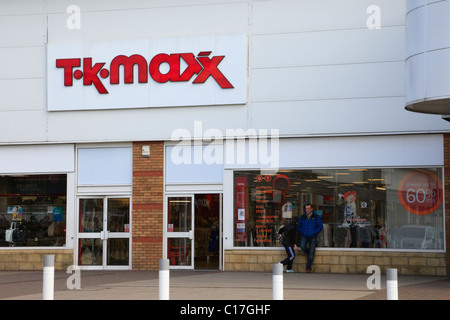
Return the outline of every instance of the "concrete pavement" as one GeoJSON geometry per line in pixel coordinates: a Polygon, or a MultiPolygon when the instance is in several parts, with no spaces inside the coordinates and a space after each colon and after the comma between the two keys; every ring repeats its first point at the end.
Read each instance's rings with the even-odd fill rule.
{"type": "MultiPolygon", "coordinates": [[[[195,271],[170,270],[170,300],[273,300],[273,273],[255,272],[195,271]]],[[[91,271],[81,270],[81,289],[67,289],[67,279],[72,275],[62,271],[55,271],[54,284],[54,300],[158,300],[159,280],[159,271],[91,271]]],[[[384,275],[381,276],[381,290],[369,290],[366,284],[369,274],[331,274],[309,273],[283,273],[284,300],[386,300],[386,280],[384,275]]],[[[418,276],[400,276],[398,278],[398,300],[450,300],[450,277],[418,276]]],[[[37,271],[1,271],[0,276],[0,299],[21,301],[26,300],[41,300],[43,272],[37,271]]]]}

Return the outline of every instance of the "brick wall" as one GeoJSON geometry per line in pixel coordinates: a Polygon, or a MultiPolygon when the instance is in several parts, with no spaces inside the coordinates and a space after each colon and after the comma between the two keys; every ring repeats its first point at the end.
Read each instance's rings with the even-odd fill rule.
{"type": "Polygon", "coordinates": [[[13,249],[9,250],[0,250],[0,270],[6,271],[7,270],[43,270],[43,265],[44,255],[55,255],[55,270],[67,270],[68,266],[73,265],[73,249],[42,249],[37,250],[33,249],[13,249]]]}
{"type": "Polygon", "coordinates": [[[446,259],[447,275],[450,275],[450,134],[444,134],[444,186],[445,194],[444,192],[445,204],[445,221],[446,251],[447,249],[446,255],[446,259]]]}
{"type": "Polygon", "coordinates": [[[133,142],[133,188],[132,211],[132,270],[158,270],[159,266],[159,259],[161,259],[163,254],[162,248],[163,232],[163,196],[164,180],[164,142],[133,142]],[[142,146],[150,145],[150,157],[146,158],[142,157],[142,146]]]}
{"type": "MultiPolygon", "coordinates": [[[[399,274],[404,275],[416,275],[447,276],[446,272],[445,253],[425,253],[403,252],[348,251],[330,250],[316,250],[313,266],[313,272],[318,273],[346,273],[365,274],[369,265],[376,265],[380,267],[382,273],[385,273],[385,268],[396,268],[399,274]]],[[[225,271],[251,271],[272,272],[273,264],[283,260],[286,256],[284,249],[279,250],[225,250],[225,271]]],[[[294,261],[293,270],[296,272],[305,272],[306,262],[306,256],[300,251],[296,251],[297,256],[294,261]]]]}

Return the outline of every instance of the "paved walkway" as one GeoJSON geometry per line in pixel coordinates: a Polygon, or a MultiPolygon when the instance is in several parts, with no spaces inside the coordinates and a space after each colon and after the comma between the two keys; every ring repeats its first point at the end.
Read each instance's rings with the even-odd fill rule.
{"type": "MultiPolygon", "coordinates": [[[[272,273],[248,272],[200,271],[190,271],[170,270],[170,300],[273,300],[272,273]]],[[[62,271],[55,271],[54,300],[158,300],[159,280],[159,271],[81,271],[81,289],[67,289],[67,280],[70,275],[62,271]]],[[[344,274],[292,273],[283,275],[284,289],[284,300],[386,300],[386,281],[385,276],[381,276],[381,290],[368,290],[366,283],[369,275],[359,274],[344,274]]],[[[450,277],[414,276],[398,276],[398,300],[450,300],[450,277]]],[[[2,271],[0,275],[0,300],[41,300],[43,272],[33,271],[2,271]]]]}

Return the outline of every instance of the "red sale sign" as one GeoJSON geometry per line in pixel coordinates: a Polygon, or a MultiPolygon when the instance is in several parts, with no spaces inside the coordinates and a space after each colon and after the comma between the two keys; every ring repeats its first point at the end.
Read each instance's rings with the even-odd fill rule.
{"type": "Polygon", "coordinates": [[[442,203],[443,199],[443,190],[441,181],[435,174],[425,170],[414,170],[405,175],[405,176],[401,181],[398,188],[398,195],[400,202],[405,209],[409,212],[416,215],[426,215],[431,213],[438,209],[442,203]]]}
{"type": "Polygon", "coordinates": [[[246,197],[247,181],[245,177],[236,177],[235,182],[235,206],[236,214],[235,212],[236,222],[236,231],[235,240],[241,242],[246,240],[246,212],[245,214],[246,206],[246,197]]]}

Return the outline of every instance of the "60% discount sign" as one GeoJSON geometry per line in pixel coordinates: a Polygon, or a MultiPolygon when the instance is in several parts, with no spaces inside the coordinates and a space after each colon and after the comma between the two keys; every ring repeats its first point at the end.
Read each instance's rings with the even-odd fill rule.
{"type": "Polygon", "coordinates": [[[424,170],[414,170],[405,175],[405,176],[401,181],[398,188],[398,196],[401,203],[406,210],[411,213],[417,215],[426,215],[431,213],[438,209],[443,200],[442,191],[442,184],[439,178],[434,173],[424,170]]]}

